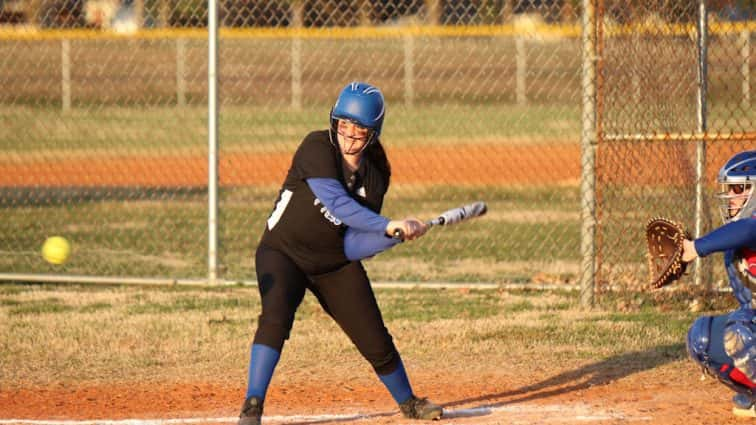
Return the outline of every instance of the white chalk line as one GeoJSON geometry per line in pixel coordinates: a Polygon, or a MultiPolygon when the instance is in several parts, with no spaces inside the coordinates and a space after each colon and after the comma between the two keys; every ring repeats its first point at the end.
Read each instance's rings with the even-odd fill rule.
{"type": "MultiPolygon", "coordinates": [[[[203,418],[184,418],[162,419],[133,419],[111,420],[107,419],[89,420],[60,420],[56,421],[50,420],[3,419],[0,419],[0,424],[7,425],[172,425],[191,424],[214,423],[236,423],[240,419],[237,417],[207,417],[203,418]]],[[[369,417],[366,415],[352,414],[354,415],[302,415],[276,416],[264,415],[265,422],[283,423],[317,421],[352,420],[359,420],[369,417]]]]}
{"type": "Polygon", "coordinates": [[[552,419],[559,422],[568,422],[572,421],[587,422],[613,420],[636,421],[651,421],[653,418],[649,416],[630,416],[621,412],[608,412],[596,411],[589,406],[580,404],[576,405],[543,405],[509,404],[511,405],[491,406],[485,406],[473,408],[445,411],[444,418],[446,419],[483,416],[498,412],[508,413],[518,415],[539,415],[539,421],[548,421],[552,419]],[[551,414],[551,418],[547,415],[543,414],[551,414]],[[573,416],[567,416],[571,413],[573,416]]]}
{"type": "MultiPolygon", "coordinates": [[[[545,413],[550,413],[554,420],[560,422],[576,421],[581,422],[593,422],[611,420],[638,421],[652,421],[652,416],[629,416],[621,412],[607,412],[597,411],[586,405],[503,405],[501,406],[486,406],[456,410],[444,409],[444,419],[486,416],[497,412],[521,415],[539,415],[541,421],[550,420],[545,413]]],[[[205,417],[200,418],[142,419],[123,419],[117,420],[107,419],[85,420],[41,420],[19,419],[0,419],[0,425],[173,425],[215,423],[234,423],[238,422],[238,417],[205,417]]],[[[329,421],[358,421],[386,415],[386,412],[378,414],[337,414],[315,415],[267,415],[263,417],[266,423],[287,423],[329,421]]]]}

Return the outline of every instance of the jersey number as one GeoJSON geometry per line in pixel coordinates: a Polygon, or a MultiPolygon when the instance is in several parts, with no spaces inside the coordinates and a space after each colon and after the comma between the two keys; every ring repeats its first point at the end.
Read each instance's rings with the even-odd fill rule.
{"type": "Polygon", "coordinates": [[[268,230],[272,230],[278,222],[291,199],[293,192],[289,190],[284,190],[281,194],[280,198],[275,207],[268,220],[267,219],[268,230]]]}

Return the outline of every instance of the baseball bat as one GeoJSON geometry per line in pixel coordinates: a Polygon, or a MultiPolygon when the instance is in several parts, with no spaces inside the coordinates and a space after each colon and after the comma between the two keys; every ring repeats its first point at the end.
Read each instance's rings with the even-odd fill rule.
{"type": "MultiPolygon", "coordinates": [[[[445,226],[457,224],[464,221],[484,215],[487,211],[487,206],[485,202],[479,201],[473,203],[445,211],[435,218],[426,222],[429,229],[435,226],[445,226]]],[[[404,239],[404,235],[402,229],[396,229],[393,235],[394,239],[404,239]]]]}

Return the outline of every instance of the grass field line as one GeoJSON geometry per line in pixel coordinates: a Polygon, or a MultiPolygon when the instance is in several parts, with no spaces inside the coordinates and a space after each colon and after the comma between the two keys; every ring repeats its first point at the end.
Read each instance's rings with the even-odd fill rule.
{"type": "MultiPolygon", "coordinates": [[[[573,421],[581,423],[617,420],[632,422],[639,421],[652,421],[652,416],[632,416],[612,408],[612,412],[594,411],[590,406],[582,404],[568,405],[561,404],[539,405],[513,404],[500,406],[486,406],[471,408],[464,408],[453,410],[445,410],[444,419],[480,417],[499,414],[509,414],[517,417],[538,415],[539,421],[568,423],[573,421]]],[[[132,419],[56,420],[4,419],[0,419],[0,425],[166,425],[216,423],[236,423],[239,417],[237,417],[152,419],[132,419]]],[[[394,413],[385,412],[370,414],[363,413],[341,414],[305,415],[264,415],[265,423],[315,423],[331,421],[359,421],[379,417],[390,417],[394,413]]]]}

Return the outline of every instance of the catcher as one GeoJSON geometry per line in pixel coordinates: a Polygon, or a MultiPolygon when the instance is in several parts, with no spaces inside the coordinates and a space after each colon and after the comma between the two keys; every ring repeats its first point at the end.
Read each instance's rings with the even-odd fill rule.
{"type": "Polygon", "coordinates": [[[756,182],[756,149],[739,153],[728,160],[718,173],[718,182],[723,190],[718,194],[724,225],[695,240],[682,239],[682,262],[687,263],[715,252],[723,252],[726,271],[732,291],[740,306],[737,310],[725,315],[699,317],[690,327],[687,337],[687,347],[690,357],[701,366],[706,373],[712,375],[725,385],[735,391],[733,413],[737,416],[756,417],[756,316],[752,303],[752,293],[747,284],[756,284],[756,200],[753,193],[756,182]]]}

